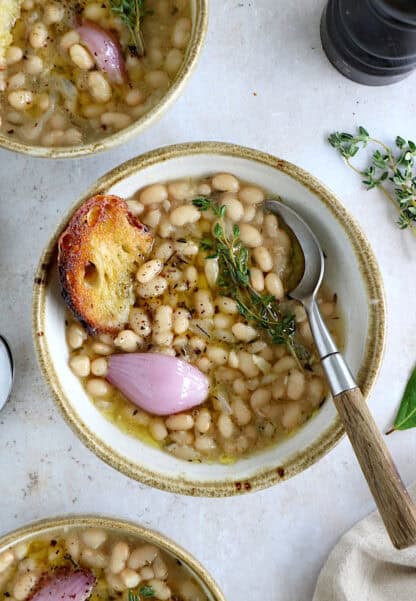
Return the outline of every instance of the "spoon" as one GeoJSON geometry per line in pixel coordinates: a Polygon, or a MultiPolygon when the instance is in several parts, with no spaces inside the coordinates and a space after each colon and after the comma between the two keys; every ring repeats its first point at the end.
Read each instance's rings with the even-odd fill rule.
{"type": "Polygon", "coordinates": [[[358,386],[352,375],[348,366],[335,344],[323,320],[316,300],[316,296],[322,282],[324,271],[324,257],[319,242],[307,224],[300,218],[296,212],[280,202],[268,199],[264,204],[265,209],[280,216],[296,237],[304,256],[304,269],[302,277],[294,289],[289,292],[290,297],[301,302],[306,311],[318,353],[332,393],[333,400],[361,467],[393,545],[400,550],[416,544],[416,509],[400,477],[387,447],[358,386]]]}
{"type": "Polygon", "coordinates": [[[12,388],[14,375],[14,366],[12,354],[8,343],[5,338],[0,335],[0,411],[9,399],[12,388]]]}

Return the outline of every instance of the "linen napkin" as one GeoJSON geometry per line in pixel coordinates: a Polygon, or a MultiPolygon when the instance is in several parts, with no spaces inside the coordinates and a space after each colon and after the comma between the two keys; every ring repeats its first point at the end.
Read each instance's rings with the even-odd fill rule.
{"type": "MultiPolygon", "coordinates": [[[[396,550],[392,545],[378,513],[373,513],[355,526],[343,536],[332,551],[319,576],[313,601],[416,601],[416,546],[400,551],[396,550]]],[[[416,498],[416,484],[411,489],[412,497],[416,498]]]]}

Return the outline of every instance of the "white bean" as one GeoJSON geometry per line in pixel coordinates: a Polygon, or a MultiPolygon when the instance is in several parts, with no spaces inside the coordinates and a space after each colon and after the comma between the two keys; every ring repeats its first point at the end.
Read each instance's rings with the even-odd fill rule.
{"type": "Polygon", "coordinates": [[[182,227],[185,225],[197,222],[200,218],[201,214],[197,208],[192,205],[183,205],[174,209],[170,214],[169,218],[172,224],[177,227],[182,227]]]}
{"type": "Polygon", "coordinates": [[[144,309],[140,308],[133,307],[130,311],[129,318],[129,324],[133,331],[140,336],[147,337],[151,334],[152,329],[150,319],[147,313],[144,309]]]}
{"type": "Polygon", "coordinates": [[[120,577],[126,588],[131,589],[132,589],[138,586],[138,585],[141,581],[141,577],[133,570],[129,568],[126,568],[121,571],[120,576],[120,577]]]}
{"type": "Polygon", "coordinates": [[[95,550],[99,548],[106,540],[107,536],[106,532],[102,529],[98,528],[89,528],[83,531],[81,535],[83,542],[90,548],[95,550]]]}
{"type": "Polygon", "coordinates": [[[249,342],[255,339],[258,335],[257,331],[252,326],[238,322],[233,325],[231,329],[235,337],[239,340],[245,342],[249,342]]]}
{"type": "Polygon", "coordinates": [[[8,101],[11,106],[15,109],[19,111],[23,111],[27,109],[32,105],[33,99],[33,95],[31,91],[27,90],[17,90],[9,93],[8,96],[8,101]]]}
{"type": "Polygon", "coordinates": [[[264,195],[263,191],[259,188],[252,186],[245,186],[241,188],[238,194],[239,200],[247,204],[258,204],[264,201],[264,195]]]}
{"type": "Polygon", "coordinates": [[[92,549],[88,548],[84,548],[81,553],[81,561],[85,564],[90,567],[99,568],[103,568],[107,566],[108,559],[105,554],[102,553],[97,550],[92,549]]]}
{"type": "Polygon", "coordinates": [[[73,323],[75,324],[71,324],[67,330],[67,340],[70,348],[74,350],[80,348],[83,344],[86,339],[87,339],[87,335],[84,329],[80,325],[73,323]]]}
{"type": "Polygon", "coordinates": [[[27,74],[32,75],[38,75],[42,72],[43,68],[43,61],[41,57],[35,55],[33,56],[29,56],[27,60],[25,62],[24,68],[27,74]]]}
{"type": "Polygon", "coordinates": [[[139,284],[137,287],[137,291],[139,295],[143,298],[149,298],[161,296],[166,290],[168,286],[168,282],[163,276],[157,276],[149,282],[144,284],[139,284]]]}
{"type": "Polygon", "coordinates": [[[125,98],[124,98],[127,105],[132,107],[140,104],[144,101],[145,97],[143,93],[138,89],[131,89],[126,93],[125,98]]]}
{"type": "Polygon", "coordinates": [[[88,356],[82,355],[75,355],[70,358],[69,364],[72,370],[76,376],[81,377],[85,377],[89,375],[90,371],[90,360],[88,356]]]}
{"type": "Polygon", "coordinates": [[[63,50],[67,50],[75,44],[76,44],[80,41],[80,37],[78,33],[74,30],[70,30],[63,35],[60,42],[60,45],[63,50]]]}
{"type": "Polygon", "coordinates": [[[287,385],[287,394],[290,400],[299,400],[302,396],[304,392],[305,386],[305,378],[303,373],[298,370],[292,370],[289,374],[287,385]]]}
{"type": "Polygon", "coordinates": [[[6,62],[8,66],[18,63],[23,57],[23,52],[21,48],[17,46],[10,46],[6,51],[5,56],[6,62]]]}
{"type": "Polygon", "coordinates": [[[112,89],[109,83],[105,77],[101,72],[97,71],[93,71],[88,74],[88,85],[90,93],[93,99],[97,102],[102,103],[106,103],[110,101],[112,94],[112,89]]]}
{"type": "Polygon", "coordinates": [[[190,316],[188,311],[185,309],[179,308],[174,311],[173,316],[173,329],[176,334],[183,334],[188,330],[189,326],[189,320],[190,316]]]}
{"type": "Polygon", "coordinates": [[[197,430],[201,435],[207,433],[210,428],[212,420],[211,415],[208,409],[202,408],[199,413],[195,420],[195,426],[197,430]]]}
{"type": "Polygon", "coordinates": [[[160,418],[154,418],[151,422],[149,428],[150,433],[156,441],[160,441],[164,440],[167,436],[168,432],[162,419],[160,418]]]}
{"type": "Polygon", "coordinates": [[[257,410],[263,407],[269,403],[271,399],[272,394],[270,389],[266,388],[259,388],[253,392],[250,399],[250,403],[253,409],[257,410]]]}
{"type": "Polygon", "coordinates": [[[102,358],[98,358],[93,360],[91,363],[91,373],[96,376],[100,376],[104,377],[106,376],[108,372],[108,368],[107,361],[103,356],[102,358]]]}
{"type": "Polygon", "coordinates": [[[111,553],[109,564],[109,568],[112,574],[119,574],[125,567],[130,553],[128,544],[123,541],[118,541],[114,546],[111,553]]]}
{"type": "Polygon", "coordinates": [[[64,7],[56,3],[47,4],[44,10],[44,22],[48,25],[58,23],[64,18],[65,12],[64,7]]]}
{"type": "Polygon", "coordinates": [[[296,368],[297,366],[296,360],[292,356],[286,355],[280,359],[274,364],[273,368],[273,372],[277,374],[281,374],[289,371],[292,369],[296,368]]]}
{"type": "Polygon", "coordinates": [[[182,63],[183,59],[183,54],[178,48],[172,48],[167,54],[165,60],[165,68],[168,73],[172,75],[176,73],[179,69],[182,63]]]}
{"type": "Polygon", "coordinates": [[[264,228],[268,237],[274,238],[277,237],[278,229],[278,221],[276,215],[272,214],[268,214],[265,218],[264,223],[264,228]]]}
{"type": "Polygon", "coordinates": [[[194,305],[197,312],[200,317],[208,318],[214,316],[214,306],[212,302],[212,297],[208,290],[198,290],[194,295],[194,305]]]}
{"type": "Polygon", "coordinates": [[[185,414],[176,414],[168,417],[165,421],[166,426],[170,430],[189,430],[193,428],[194,424],[194,420],[191,415],[185,414]]]}
{"type": "Polygon", "coordinates": [[[251,412],[247,405],[246,405],[242,399],[237,397],[231,403],[232,411],[236,421],[239,426],[245,426],[250,422],[252,417],[251,412]]]}
{"type": "Polygon", "coordinates": [[[220,201],[222,206],[226,206],[226,217],[232,221],[237,222],[241,220],[244,214],[244,209],[240,201],[231,193],[226,192],[222,196],[220,201]]]}
{"type": "Polygon", "coordinates": [[[242,223],[240,227],[240,236],[241,240],[244,244],[250,248],[254,248],[260,246],[262,243],[262,237],[259,231],[253,226],[246,223],[242,223]]]}
{"type": "Polygon", "coordinates": [[[35,586],[38,580],[38,575],[32,572],[27,572],[18,578],[15,582],[12,593],[14,598],[18,601],[24,601],[29,595],[32,590],[35,586]]]}
{"type": "Polygon", "coordinates": [[[147,544],[133,550],[128,560],[128,566],[130,569],[137,570],[143,568],[144,566],[151,565],[156,558],[158,554],[158,550],[154,545],[147,544]]]}
{"type": "Polygon", "coordinates": [[[48,31],[45,25],[40,22],[36,22],[33,26],[29,35],[29,40],[30,44],[33,48],[37,49],[41,48],[46,45],[48,37],[48,31]]]}
{"type": "Polygon", "coordinates": [[[195,443],[195,448],[199,451],[206,453],[210,452],[216,449],[217,447],[215,440],[212,437],[208,436],[200,436],[196,438],[195,443]]]}
{"type": "Polygon", "coordinates": [[[100,398],[105,397],[109,395],[112,389],[111,385],[104,380],[100,378],[91,378],[86,382],[86,387],[87,393],[94,397],[98,397],[100,398]]]}
{"type": "Polygon", "coordinates": [[[231,315],[238,314],[239,312],[237,303],[231,298],[221,296],[223,297],[217,297],[215,303],[221,312],[231,315]]]}
{"type": "Polygon", "coordinates": [[[156,89],[161,88],[167,88],[170,82],[168,74],[164,71],[160,70],[155,70],[146,73],[144,78],[147,85],[152,88],[156,89]]]}
{"type": "Polygon", "coordinates": [[[261,246],[253,249],[253,255],[256,262],[260,269],[264,272],[272,271],[273,266],[273,262],[272,257],[270,253],[267,248],[261,246]]]}
{"type": "Polygon", "coordinates": [[[124,113],[114,112],[107,112],[102,114],[100,120],[101,124],[118,130],[124,129],[126,127],[131,124],[132,120],[131,116],[124,113]]]}
{"type": "Polygon", "coordinates": [[[264,279],[263,272],[259,269],[255,267],[251,267],[250,270],[250,281],[252,288],[258,292],[260,292],[264,290],[264,279]]]}
{"type": "Polygon", "coordinates": [[[284,409],[284,412],[281,418],[281,422],[285,430],[289,431],[293,429],[298,426],[301,420],[302,414],[302,408],[300,402],[293,402],[286,405],[284,409]]]}
{"type": "Polygon", "coordinates": [[[81,548],[80,542],[78,536],[74,533],[70,533],[65,541],[65,547],[69,554],[76,563],[79,559],[81,548]]]}
{"type": "Polygon", "coordinates": [[[4,572],[9,566],[11,566],[14,560],[14,555],[12,551],[10,550],[6,550],[0,554],[0,573],[4,572]]]}
{"type": "Polygon", "coordinates": [[[268,292],[273,295],[277,299],[281,300],[284,296],[284,288],[281,280],[279,276],[275,273],[268,273],[265,279],[265,286],[268,292]]]}
{"type": "Polygon", "coordinates": [[[232,192],[236,193],[239,189],[239,183],[238,179],[234,176],[230,174],[226,173],[222,173],[215,175],[212,179],[212,185],[215,190],[223,191],[228,192],[232,192]]]}
{"type": "Polygon", "coordinates": [[[220,433],[223,437],[228,439],[233,435],[234,429],[234,425],[229,415],[222,413],[219,417],[217,423],[218,428],[220,433]]]}
{"type": "Polygon", "coordinates": [[[114,340],[114,345],[120,349],[125,352],[135,352],[143,344],[143,340],[138,334],[131,330],[122,330],[117,336],[114,340]]]}
{"type": "Polygon", "coordinates": [[[225,365],[228,360],[228,351],[221,347],[213,345],[209,345],[207,348],[207,356],[214,364],[219,365],[225,365]]]}
{"type": "Polygon", "coordinates": [[[97,2],[93,2],[86,5],[83,12],[83,16],[87,19],[94,21],[98,21],[101,19],[105,18],[107,14],[107,10],[105,6],[101,3],[97,2]]]}
{"type": "Polygon", "coordinates": [[[139,198],[140,202],[144,205],[157,204],[163,202],[168,199],[168,194],[166,186],[159,184],[152,184],[141,191],[139,198]]]}
{"type": "Polygon", "coordinates": [[[244,351],[238,351],[239,368],[247,378],[256,377],[259,373],[259,368],[254,364],[253,359],[251,354],[244,351]]]}
{"type": "Polygon", "coordinates": [[[163,268],[163,263],[158,259],[152,259],[152,260],[145,262],[138,270],[136,274],[136,279],[142,283],[146,283],[152,280],[155,276],[159,275],[163,268]]]}
{"type": "Polygon", "coordinates": [[[93,57],[85,47],[78,43],[72,45],[69,49],[69,54],[71,59],[76,66],[83,70],[89,70],[93,68],[95,63],[93,57]]]}
{"type": "Polygon", "coordinates": [[[188,42],[190,35],[192,24],[190,19],[183,17],[176,22],[172,32],[171,40],[174,47],[180,49],[184,49],[188,42]]]}

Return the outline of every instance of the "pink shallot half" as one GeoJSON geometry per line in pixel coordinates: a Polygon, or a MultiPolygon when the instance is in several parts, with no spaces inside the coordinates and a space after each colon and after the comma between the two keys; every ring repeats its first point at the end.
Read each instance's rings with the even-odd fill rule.
{"type": "Polygon", "coordinates": [[[120,44],[116,37],[110,32],[104,29],[94,22],[87,20],[83,20],[82,24],[76,27],[76,30],[80,36],[81,40],[85,45],[93,56],[98,67],[107,74],[110,81],[116,84],[123,84],[126,80],[126,71],[125,64],[120,44]]]}
{"type": "Polygon", "coordinates": [[[170,356],[154,353],[129,353],[127,354],[112,354],[108,359],[108,369],[107,380],[119,390],[132,403],[150,413],[158,415],[168,415],[188,410],[202,403],[208,396],[209,383],[207,378],[199,369],[180,359],[170,356]]]}
{"type": "Polygon", "coordinates": [[[64,568],[56,570],[50,574],[45,574],[40,580],[36,588],[29,601],[86,601],[90,596],[97,579],[89,570],[77,568],[78,569],[64,568]]]}

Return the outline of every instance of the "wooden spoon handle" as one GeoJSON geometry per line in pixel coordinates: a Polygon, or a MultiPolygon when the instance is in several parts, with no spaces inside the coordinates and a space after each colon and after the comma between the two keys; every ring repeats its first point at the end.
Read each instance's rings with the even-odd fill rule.
{"type": "Polygon", "coordinates": [[[394,546],[399,549],[404,549],[416,543],[416,509],[400,477],[387,447],[380,432],[358,387],[338,394],[334,398],[334,402],[355,452],[388,533],[394,546]]]}

